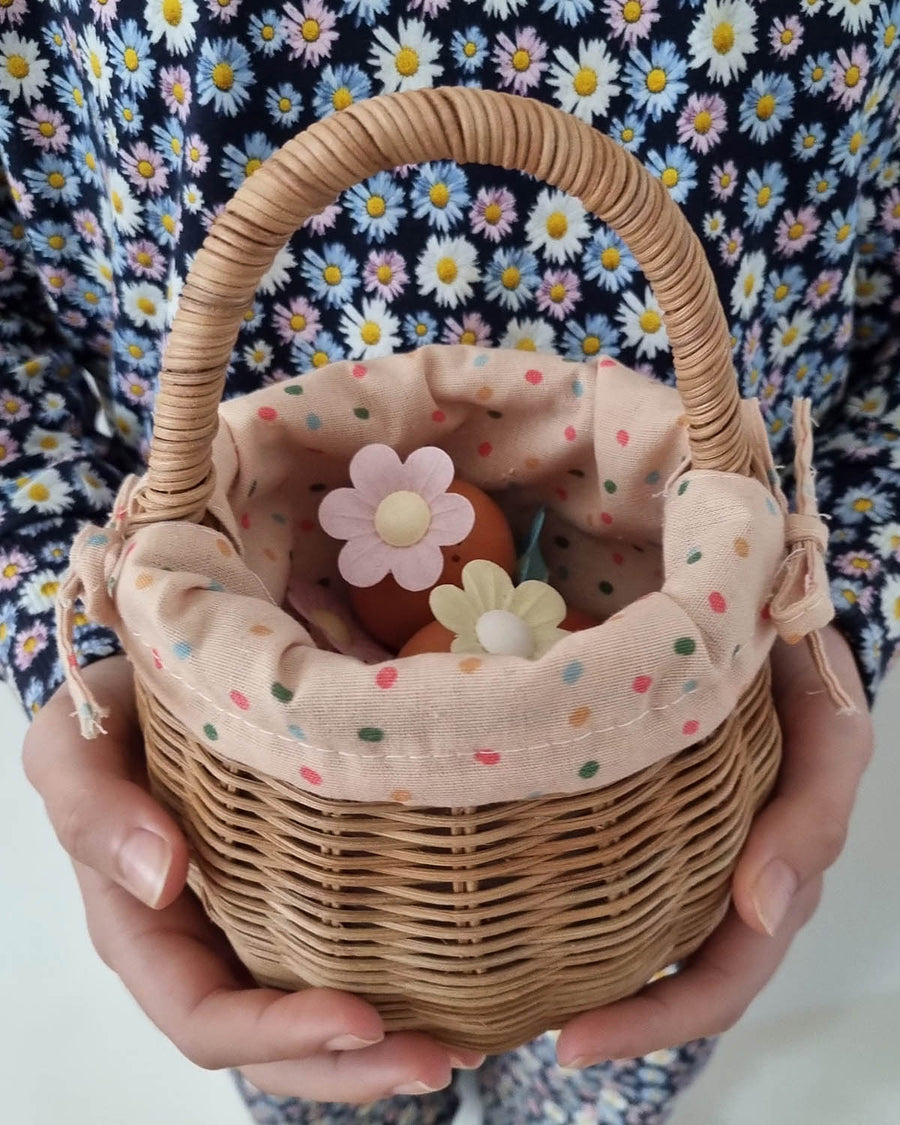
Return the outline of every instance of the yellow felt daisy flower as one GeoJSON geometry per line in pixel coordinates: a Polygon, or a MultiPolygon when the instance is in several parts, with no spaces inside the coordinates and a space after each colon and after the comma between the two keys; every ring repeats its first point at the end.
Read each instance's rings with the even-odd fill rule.
{"type": "Polygon", "coordinates": [[[544,582],[529,580],[516,587],[504,569],[491,561],[475,560],[466,565],[462,572],[463,589],[452,585],[437,586],[430,594],[430,605],[436,619],[455,635],[451,648],[452,653],[510,655],[537,660],[568,633],[559,627],[567,612],[562,595],[544,582]]]}

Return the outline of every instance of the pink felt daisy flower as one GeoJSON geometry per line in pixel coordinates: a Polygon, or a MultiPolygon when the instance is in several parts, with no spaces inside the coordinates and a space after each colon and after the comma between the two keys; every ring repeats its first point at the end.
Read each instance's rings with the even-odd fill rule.
{"type": "Polygon", "coordinates": [[[390,573],[402,588],[413,591],[426,590],[438,581],[445,562],[440,547],[460,543],[474,526],[474,510],[467,498],[447,491],[454,478],[454,465],[449,455],[437,447],[424,447],[411,453],[404,464],[389,446],[374,444],[362,448],[350,462],[350,477],[354,487],[334,490],[326,496],[319,508],[319,523],[329,536],[346,541],[337,561],[340,573],[351,586],[372,587],[390,573]]]}

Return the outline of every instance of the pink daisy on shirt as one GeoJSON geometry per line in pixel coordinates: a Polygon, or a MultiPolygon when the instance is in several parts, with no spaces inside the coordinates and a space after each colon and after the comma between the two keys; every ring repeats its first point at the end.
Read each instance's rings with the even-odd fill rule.
{"type": "Polygon", "coordinates": [[[191,134],[185,141],[183,150],[186,167],[195,175],[201,175],[206,169],[210,161],[208,146],[197,134],[191,134]]]}
{"type": "Polygon", "coordinates": [[[284,6],[285,17],[284,26],[288,41],[291,46],[291,57],[300,59],[304,65],[316,65],[329,56],[334,42],[338,36],[337,31],[333,30],[336,20],[336,15],[319,0],[307,0],[300,9],[289,3],[284,6]]]}
{"type": "Polygon", "coordinates": [[[724,101],[718,94],[691,94],[678,118],[678,140],[682,143],[689,143],[693,150],[706,154],[717,144],[726,128],[726,106],[724,101]]]}
{"type": "Polygon", "coordinates": [[[187,70],[183,66],[165,67],[160,74],[160,86],[163,99],[168,110],[183,122],[187,119],[192,100],[191,78],[187,70]]]}
{"type": "Polygon", "coordinates": [[[387,300],[391,300],[400,295],[407,286],[409,279],[404,258],[396,250],[380,250],[370,252],[364,267],[363,276],[365,289],[370,292],[374,291],[387,300]]]}
{"type": "Polygon", "coordinates": [[[776,18],[769,32],[769,40],[771,48],[774,54],[783,59],[788,58],[795,54],[802,44],[804,33],[803,26],[798,16],[791,16],[786,19],[776,18]]]}
{"type": "Polygon", "coordinates": [[[820,309],[836,295],[843,281],[842,272],[836,269],[822,270],[812,281],[808,287],[804,299],[804,303],[815,310],[820,309]]]}
{"type": "Polygon", "coordinates": [[[491,340],[490,329],[478,312],[463,314],[461,321],[450,318],[446,319],[441,342],[448,344],[461,344],[473,346],[491,346],[491,340]]]}
{"type": "Polygon", "coordinates": [[[168,172],[161,155],[144,142],[139,142],[132,147],[130,152],[122,152],[121,159],[123,169],[138,191],[158,195],[168,186],[168,172]]]}
{"type": "Polygon", "coordinates": [[[722,259],[726,264],[733,265],[740,257],[744,242],[743,235],[739,228],[734,228],[730,231],[723,235],[720,241],[720,254],[722,259]]]}
{"type": "Polygon", "coordinates": [[[493,58],[499,70],[502,85],[513,89],[516,94],[523,95],[540,82],[542,74],[548,65],[545,60],[547,45],[538,37],[534,27],[519,28],[515,33],[515,38],[511,39],[502,31],[498,36],[496,45],[493,52],[493,58]]]}
{"type": "Polygon", "coordinates": [[[66,148],[69,142],[70,126],[64,122],[62,114],[45,106],[41,105],[35,108],[30,118],[20,117],[18,121],[24,136],[36,146],[44,151],[60,152],[66,148]]]}
{"type": "Polygon", "coordinates": [[[480,233],[493,242],[499,242],[511,229],[517,218],[514,195],[506,188],[480,188],[470,212],[470,224],[473,233],[480,233]]]}
{"type": "Polygon", "coordinates": [[[20,634],[15,646],[15,663],[17,668],[23,671],[29,668],[38,655],[48,646],[48,630],[42,623],[38,622],[20,634]]]}
{"type": "Polygon", "coordinates": [[[275,304],[274,309],[274,328],[284,343],[296,343],[300,341],[312,341],[320,327],[320,315],[317,309],[304,297],[294,297],[286,304],[275,304]]]}
{"type": "Polygon", "coordinates": [[[606,0],[604,6],[612,34],[621,37],[628,47],[634,48],[639,40],[646,37],[650,32],[652,26],[660,17],[657,9],[659,0],[606,0]]]}
{"type": "Polygon", "coordinates": [[[571,313],[581,296],[580,286],[577,275],[571,270],[549,270],[544,276],[537,294],[537,305],[539,309],[558,320],[562,320],[571,313]]]}
{"type": "Polygon", "coordinates": [[[18,26],[23,21],[27,8],[27,0],[6,0],[5,4],[0,10],[0,27],[5,23],[11,26],[18,26]]]}
{"type": "Polygon", "coordinates": [[[221,22],[226,24],[230,22],[237,13],[242,1],[243,0],[208,0],[208,8],[212,17],[217,19],[221,22]]]}
{"type": "MultiPolygon", "coordinates": [[[[18,452],[19,446],[12,436],[8,429],[0,429],[0,466],[13,459],[18,452]]],[[[0,566],[0,589],[6,588],[2,585],[3,578],[2,571],[2,566],[0,566]]]]}
{"type": "Polygon", "coordinates": [[[166,261],[158,246],[147,238],[126,242],[125,246],[129,265],[136,275],[157,280],[164,275],[166,267],[166,261]]]}
{"type": "Polygon", "coordinates": [[[308,228],[316,235],[321,235],[334,226],[338,216],[342,210],[341,204],[332,203],[313,215],[301,225],[301,229],[308,228]]]}
{"type": "Polygon", "coordinates": [[[853,46],[849,55],[844,47],[839,49],[832,64],[830,80],[831,90],[830,99],[837,101],[841,108],[848,109],[860,101],[865,90],[869,67],[869,62],[865,47],[861,43],[853,46]]]}
{"type": "Polygon", "coordinates": [[[738,170],[734,161],[729,160],[720,165],[714,166],[710,178],[710,184],[713,194],[717,199],[726,200],[733,194],[738,184],[739,176],[738,170]]]}
{"type": "Polygon", "coordinates": [[[116,18],[119,0],[91,0],[91,9],[95,22],[99,22],[104,28],[108,30],[116,18]]]}
{"type": "Polygon", "coordinates": [[[786,210],[778,225],[776,236],[776,246],[779,252],[787,257],[791,257],[805,248],[812,239],[821,224],[814,207],[808,206],[795,211],[786,210]]]}
{"type": "Polygon", "coordinates": [[[104,245],[105,237],[101,225],[96,215],[88,209],[81,209],[73,213],[73,222],[76,229],[85,241],[92,245],[99,246],[104,245]]]}

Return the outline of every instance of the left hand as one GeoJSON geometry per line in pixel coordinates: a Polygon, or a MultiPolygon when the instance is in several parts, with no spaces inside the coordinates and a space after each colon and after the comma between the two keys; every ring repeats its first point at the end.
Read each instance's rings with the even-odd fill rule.
{"type": "Polygon", "coordinates": [[[609,1059],[632,1058],[699,1038],[717,1035],[732,1027],[778,968],[796,934],[812,916],[820,898],[824,872],[842,852],[858,785],[873,752],[873,729],[860,678],[847,642],[833,627],[822,634],[835,673],[860,710],[854,715],[838,715],[823,690],[805,644],[791,647],[778,643],[773,653],[774,693],[784,736],[784,758],[773,796],[754,822],[733,879],[731,907],[723,922],[678,974],[653,983],[633,997],[576,1017],[565,1026],[556,1045],[560,1065],[579,1068],[609,1059]]]}

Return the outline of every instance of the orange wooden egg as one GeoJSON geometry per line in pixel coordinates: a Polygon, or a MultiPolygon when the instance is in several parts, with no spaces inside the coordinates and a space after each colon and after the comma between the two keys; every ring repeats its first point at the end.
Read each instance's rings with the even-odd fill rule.
{"type": "MultiPolygon", "coordinates": [[[[396,653],[412,636],[434,619],[429,604],[430,589],[419,591],[408,591],[399,586],[392,575],[388,575],[374,586],[364,588],[350,587],[350,599],[356,616],[372,637],[396,653]]],[[[449,584],[462,586],[461,571],[467,563],[475,559],[486,559],[500,565],[512,576],[516,567],[516,551],[512,533],[506,518],[499,507],[482,489],[456,478],[447,491],[465,496],[473,506],[476,518],[472,531],[459,545],[443,547],[444,567],[436,585],[449,584]]]]}
{"type": "Polygon", "coordinates": [[[455,635],[438,621],[433,621],[414,634],[398,653],[399,658],[426,653],[449,652],[455,635]]]}
{"type": "Polygon", "coordinates": [[[580,631],[595,627],[600,624],[599,620],[584,612],[575,608],[568,608],[567,615],[560,624],[560,628],[571,632],[580,631]]]}

